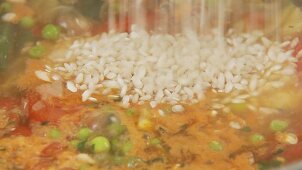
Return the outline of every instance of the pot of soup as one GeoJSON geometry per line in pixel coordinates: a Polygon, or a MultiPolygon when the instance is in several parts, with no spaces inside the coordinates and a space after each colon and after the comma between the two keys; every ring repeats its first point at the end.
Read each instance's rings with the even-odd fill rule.
{"type": "Polygon", "coordinates": [[[79,0],[0,0],[0,170],[104,170],[111,169],[172,170],[227,169],[238,170],[301,169],[302,145],[302,59],[302,21],[302,2],[295,0],[281,1],[241,0],[79,0]]]}

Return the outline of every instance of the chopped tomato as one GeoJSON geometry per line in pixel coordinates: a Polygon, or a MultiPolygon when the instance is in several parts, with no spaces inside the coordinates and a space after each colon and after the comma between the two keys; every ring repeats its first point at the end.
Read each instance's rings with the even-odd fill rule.
{"type": "Polygon", "coordinates": [[[107,32],[108,30],[108,23],[106,22],[107,23],[98,24],[94,25],[92,31],[92,35],[96,35],[102,33],[103,32],[107,32]]]}
{"type": "Polygon", "coordinates": [[[41,152],[41,156],[44,157],[56,157],[59,153],[63,151],[64,147],[61,143],[57,142],[53,142],[55,143],[52,143],[46,146],[41,152]]]}
{"type": "Polygon", "coordinates": [[[300,52],[298,51],[302,50],[302,35],[299,39],[299,43],[296,45],[295,50],[293,54],[295,56],[300,52]]]}
{"type": "Polygon", "coordinates": [[[12,109],[14,107],[19,105],[20,104],[20,100],[19,100],[15,98],[10,98],[6,97],[8,98],[0,98],[0,108],[7,109],[12,109]]]}
{"type": "Polygon", "coordinates": [[[41,122],[56,122],[64,115],[68,113],[73,112],[76,110],[76,107],[70,107],[62,105],[62,103],[57,103],[51,104],[46,102],[42,100],[40,95],[37,93],[29,93],[27,94],[28,106],[28,116],[29,120],[31,120],[41,122]]]}
{"type": "MultiPolygon", "coordinates": [[[[302,35],[299,39],[299,43],[296,45],[293,55],[295,56],[299,55],[298,54],[302,49],[302,35]]],[[[302,71],[302,60],[300,59],[297,64],[297,68],[298,72],[302,71]]]]}
{"type": "Polygon", "coordinates": [[[42,30],[44,26],[45,25],[39,24],[35,24],[35,25],[32,30],[33,35],[37,37],[40,37],[41,35],[42,30]]]}
{"type": "Polygon", "coordinates": [[[28,126],[23,125],[16,127],[16,129],[10,133],[12,134],[10,135],[15,135],[30,136],[32,133],[31,128],[28,126]]]}
{"type": "Polygon", "coordinates": [[[300,160],[302,156],[302,142],[297,143],[299,144],[293,145],[292,145],[287,148],[286,149],[282,155],[288,162],[292,162],[300,160]]]}

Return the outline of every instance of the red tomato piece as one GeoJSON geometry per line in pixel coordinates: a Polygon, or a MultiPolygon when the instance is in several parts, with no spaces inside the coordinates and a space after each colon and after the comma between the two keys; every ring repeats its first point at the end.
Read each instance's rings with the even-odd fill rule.
{"type": "Polygon", "coordinates": [[[20,104],[20,100],[19,100],[15,98],[10,98],[6,97],[8,98],[1,98],[0,101],[0,108],[7,109],[12,109],[14,107],[18,106],[20,104]]]}
{"type": "Polygon", "coordinates": [[[287,148],[286,149],[282,155],[288,162],[292,162],[300,160],[302,156],[302,142],[299,142],[298,144],[290,146],[287,148]]]}
{"type": "Polygon", "coordinates": [[[31,128],[28,126],[23,125],[16,127],[16,129],[10,133],[12,134],[10,135],[15,135],[30,136],[32,133],[31,128]]]}
{"type": "Polygon", "coordinates": [[[298,51],[302,50],[302,35],[299,39],[299,43],[296,45],[293,55],[295,56],[300,52],[298,51]]]}
{"type": "Polygon", "coordinates": [[[43,25],[41,24],[37,24],[33,27],[32,31],[33,35],[37,37],[40,37],[41,36],[42,28],[43,30],[43,25]]]}
{"type": "Polygon", "coordinates": [[[65,114],[70,113],[68,112],[73,112],[75,111],[77,107],[67,107],[61,104],[51,104],[44,102],[46,101],[41,100],[41,96],[37,93],[29,93],[27,94],[28,106],[28,116],[29,120],[31,120],[41,122],[56,122],[65,114]]]}
{"type": "MultiPolygon", "coordinates": [[[[293,56],[297,56],[298,54],[302,49],[302,35],[299,39],[299,43],[297,44],[293,53],[293,56]]],[[[298,72],[302,71],[302,60],[300,59],[297,64],[297,68],[298,72]]]]}
{"type": "Polygon", "coordinates": [[[59,153],[63,151],[64,147],[61,143],[57,142],[53,142],[55,143],[52,143],[46,146],[41,152],[41,156],[44,157],[56,157],[59,153]]]}

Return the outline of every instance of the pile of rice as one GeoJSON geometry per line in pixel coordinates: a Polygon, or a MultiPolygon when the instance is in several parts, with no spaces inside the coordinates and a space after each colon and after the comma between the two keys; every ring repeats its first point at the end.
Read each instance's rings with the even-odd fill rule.
{"type": "Polygon", "coordinates": [[[204,91],[210,88],[222,93],[229,93],[235,90],[245,91],[252,94],[256,92],[258,87],[262,86],[268,81],[270,76],[277,75],[281,77],[295,74],[297,58],[292,56],[293,49],[298,42],[298,39],[281,43],[271,41],[260,32],[256,32],[240,34],[236,34],[231,31],[222,39],[223,43],[218,41],[217,32],[201,37],[193,33],[188,33],[185,35],[151,34],[134,28],[130,33],[107,33],[94,37],[75,40],[70,47],[65,57],[65,62],[58,62],[56,67],[51,70],[56,70],[55,73],[63,77],[67,88],[72,92],[82,91],[82,101],[90,100],[97,101],[92,97],[94,93],[106,95],[112,94],[112,89],[117,89],[123,106],[128,107],[130,103],[142,104],[148,101],[153,109],[160,103],[168,103],[174,106],[172,108],[173,112],[183,111],[183,104],[188,103],[195,103],[205,98],[204,91]]]}

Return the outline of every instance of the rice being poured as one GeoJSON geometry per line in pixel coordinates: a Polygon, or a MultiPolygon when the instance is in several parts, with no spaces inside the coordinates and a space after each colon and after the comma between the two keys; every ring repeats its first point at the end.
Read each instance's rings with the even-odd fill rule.
{"type": "Polygon", "coordinates": [[[66,82],[66,87],[72,92],[82,91],[82,101],[90,100],[95,101],[97,100],[91,96],[95,93],[106,95],[111,94],[111,89],[118,89],[118,96],[122,98],[122,103],[126,108],[131,103],[135,103],[142,104],[148,101],[153,109],[160,103],[168,103],[174,106],[172,108],[173,112],[183,111],[183,104],[189,104],[196,103],[205,97],[205,90],[211,89],[223,93],[229,93],[235,90],[243,91],[250,94],[256,93],[258,88],[268,82],[272,75],[277,76],[291,75],[295,73],[297,59],[292,56],[294,46],[297,44],[297,40],[289,41],[283,43],[273,42],[268,39],[260,32],[256,32],[240,34],[235,34],[230,31],[223,40],[225,45],[220,49],[217,40],[217,32],[201,37],[191,33],[185,35],[151,34],[134,28],[130,33],[107,33],[94,37],[86,39],[79,39],[73,42],[65,56],[68,62],[58,62],[54,74],[60,74],[66,82]]]}

